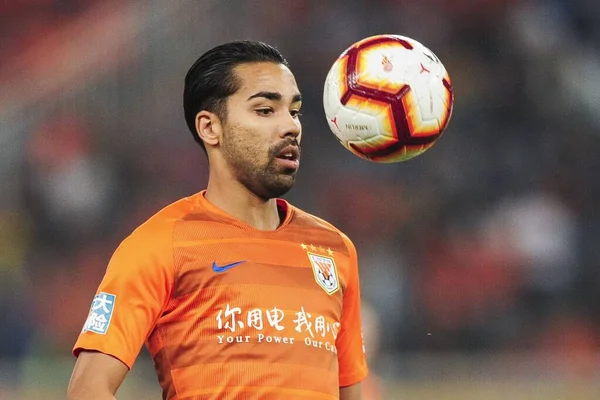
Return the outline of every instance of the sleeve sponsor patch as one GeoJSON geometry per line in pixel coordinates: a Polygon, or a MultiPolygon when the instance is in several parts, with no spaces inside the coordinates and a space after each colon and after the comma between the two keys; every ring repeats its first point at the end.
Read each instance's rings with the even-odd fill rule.
{"type": "Polygon", "coordinates": [[[93,299],[89,314],[84,325],[82,332],[91,332],[99,334],[106,334],[110,324],[115,305],[116,295],[103,292],[99,292],[93,299]]]}

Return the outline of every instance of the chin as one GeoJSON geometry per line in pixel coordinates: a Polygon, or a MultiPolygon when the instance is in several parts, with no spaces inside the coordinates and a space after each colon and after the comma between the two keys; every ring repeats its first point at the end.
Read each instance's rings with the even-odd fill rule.
{"type": "Polygon", "coordinates": [[[272,181],[264,184],[262,187],[261,193],[257,193],[260,197],[266,200],[269,199],[281,197],[291,190],[294,185],[295,181],[295,175],[289,175],[285,176],[281,176],[277,181],[272,181]]]}
{"type": "Polygon", "coordinates": [[[270,199],[271,198],[276,198],[284,196],[287,193],[292,189],[293,185],[293,183],[286,185],[277,185],[279,186],[269,188],[270,199]]]}

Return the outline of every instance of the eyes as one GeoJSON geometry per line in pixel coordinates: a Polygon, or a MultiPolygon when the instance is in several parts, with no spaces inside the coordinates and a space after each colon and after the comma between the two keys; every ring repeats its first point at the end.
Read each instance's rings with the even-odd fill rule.
{"type": "MultiPolygon", "coordinates": [[[[277,111],[271,107],[262,107],[254,110],[254,111],[257,115],[265,117],[275,113],[277,111]]],[[[293,118],[298,118],[302,115],[301,114],[299,109],[293,109],[288,111],[293,118]]]]}

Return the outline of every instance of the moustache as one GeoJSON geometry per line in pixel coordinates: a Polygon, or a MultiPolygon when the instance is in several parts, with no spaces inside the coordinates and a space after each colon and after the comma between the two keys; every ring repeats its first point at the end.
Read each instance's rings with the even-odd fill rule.
{"type": "Polygon", "coordinates": [[[290,146],[296,147],[298,152],[298,158],[300,158],[301,152],[301,147],[299,142],[295,139],[290,139],[292,140],[287,140],[278,144],[274,146],[270,149],[270,154],[271,158],[276,158],[278,154],[279,154],[286,148],[290,146]]]}

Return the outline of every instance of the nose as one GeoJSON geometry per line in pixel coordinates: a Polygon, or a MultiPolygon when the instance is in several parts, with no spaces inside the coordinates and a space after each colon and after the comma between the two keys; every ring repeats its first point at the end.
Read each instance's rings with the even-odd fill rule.
{"type": "Polygon", "coordinates": [[[288,114],[284,119],[281,125],[280,134],[280,138],[291,138],[295,139],[300,143],[302,129],[300,120],[296,117],[291,116],[293,115],[288,114]]]}

